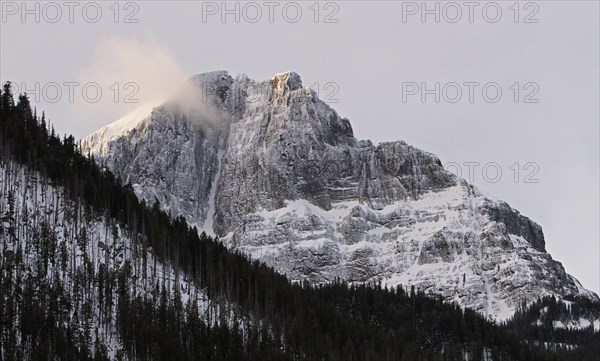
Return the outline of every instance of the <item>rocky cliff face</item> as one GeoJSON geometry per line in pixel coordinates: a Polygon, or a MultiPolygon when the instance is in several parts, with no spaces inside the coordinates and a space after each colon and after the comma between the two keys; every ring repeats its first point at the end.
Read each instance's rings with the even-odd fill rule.
{"type": "Polygon", "coordinates": [[[198,75],[190,78],[185,93],[145,114],[123,119],[100,130],[84,140],[83,147],[105,163],[122,180],[132,184],[138,196],[152,203],[156,200],[174,216],[183,215],[190,223],[219,236],[227,245],[275,267],[294,281],[328,282],[338,277],[353,282],[381,282],[391,285],[415,286],[497,319],[508,318],[520,302],[546,295],[599,297],[585,289],[546,253],[541,227],[505,203],[488,199],[473,187],[444,169],[438,157],[400,142],[376,144],[355,139],[350,123],[318,98],[315,92],[303,86],[298,74],[291,72],[277,74],[271,81],[257,82],[242,74],[233,79],[226,71],[198,75]]]}

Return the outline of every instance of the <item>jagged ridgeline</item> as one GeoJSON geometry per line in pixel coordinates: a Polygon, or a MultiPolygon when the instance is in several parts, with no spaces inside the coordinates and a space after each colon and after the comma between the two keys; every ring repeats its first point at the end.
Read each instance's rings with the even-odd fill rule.
{"type": "Polygon", "coordinates": [[[536,310],[518,312],[514,322],[504,326],[491,323],[477,313],[417,292],[335,282],[322,287],[293,283],[268,267],[227,249],[219,242],[189,227],[182,217],[171,219],[158,204],[149,205],[139,201],[130,185],[123,185],[109,170],[100,168],[93,159],[82,155],[73,136],[60,138],[42,116],[38,118],[24,94],[15,102],[7,84],[0,94],[0,311],[0,348],[2,360],[389,360],[591,360],[598,352],[600,341],[592,326],[575,331],[566,329],[556,338],[554,324],[546,318],[580,315],[598,317],[598,303],[588,299],[572,311],[549,299],[540,300],[536,310]]]}

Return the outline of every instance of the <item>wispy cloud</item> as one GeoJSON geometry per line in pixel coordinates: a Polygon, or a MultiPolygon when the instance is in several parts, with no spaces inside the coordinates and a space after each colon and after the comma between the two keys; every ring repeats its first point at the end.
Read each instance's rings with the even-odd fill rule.
{"type": "Polygon", "coordinates": [[[143,105],[153,104],[157,105],[161,103],[183,83],[188,75],[179,65],[168,48],[152,39],[138,39],[113,37],[102,39],[95,48],[89,65],[79,70],[77,74],[78,81],[84,86],[89,85],[87,89],[88,96],[75,103],[73,108],[74,114],[80,119],[89,119],[102,125],[112,122],[121,116],[143,105]],[[96,96],[97,88],[102,92],[101,96],[96,96]]]}

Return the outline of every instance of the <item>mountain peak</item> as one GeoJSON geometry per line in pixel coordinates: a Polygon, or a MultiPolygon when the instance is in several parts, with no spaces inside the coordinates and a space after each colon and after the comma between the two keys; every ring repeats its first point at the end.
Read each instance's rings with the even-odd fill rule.
{"type": "Polygon", "coordinates": [[[291,91],[297,90],[303,87],[302,81],[300,75],[295,72],[290,71],[275,74],[272,79],[273,87],[277,89],[282,89],[286,87],[291,91]]]}
{"type": "MultiPolygon", "coordinates": [[[[303,85],[300,75],[296,72],[292,71],[285,71],[274,75],[271,80],[274,88],[282,89],[285,87],[291,91],[301,89],[303,85]]],[[[194,81],[199,84],[211,84],[227,82],[231,82],[234,78],[225,70],[216,70],[197,74],[190,77],[189,80],[194,81]]],[[[238,77],[244,78],[248,78],[247,74],[239,74],[238,77]]]]}
{"type": "Polygon", "coordinates": [[[229,78],[231,78],[231,76],[228,71],[224,70],[215,70],[217,71],[213,71],[201,73],[191,76],[190,79],[195,80],[199,80],[203,83],[208,83],[215,82],[229,78]]]}

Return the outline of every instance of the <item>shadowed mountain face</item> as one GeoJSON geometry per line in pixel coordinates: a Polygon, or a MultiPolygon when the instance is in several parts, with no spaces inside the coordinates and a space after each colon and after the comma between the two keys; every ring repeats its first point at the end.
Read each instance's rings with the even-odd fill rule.
{"type": "Polygon", "coordinates": [[[350,123],[318,98],[315,92],[303,86],[298,74],[291,72],[277,74],[271,81],[257,82],[242,74],[233,79],[227,72],[219,71],[191,77],[182,93],[148,113],[127,117],[99,130],[83,141],[84,151],[90,151],[125,182],[132,184],[138,196],[151,203],[157,200],[173,216],[183,215],[188,222],[220,237],[226,244],[274,267],[294,281],[328,282],[338,277],[353,282],[381,282],[391,285],[412,285],[500,320],[509,317],[523,300],[532,301],[543,295],[599,297],[583,287],[546,253],[541,227],[503,202],[488,199],[473,187],[444,169],[437,157],[400,141],[375,145],[355,139],[350,123]]]}

